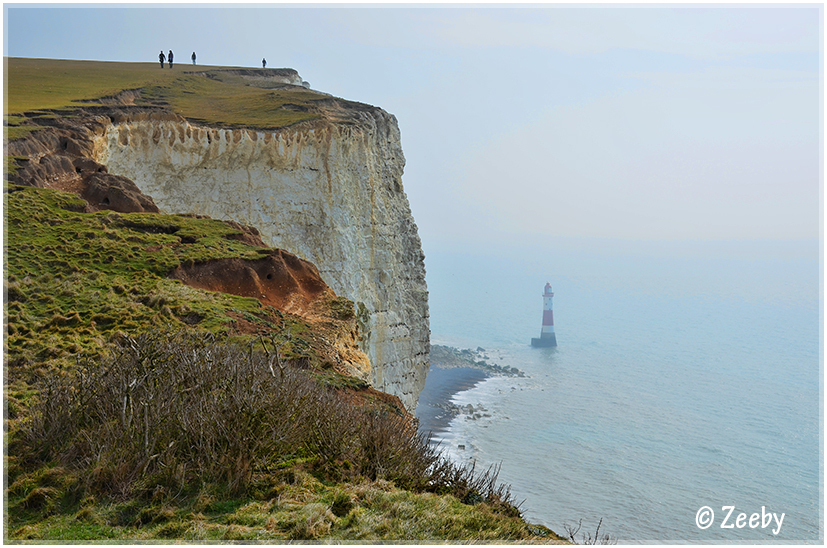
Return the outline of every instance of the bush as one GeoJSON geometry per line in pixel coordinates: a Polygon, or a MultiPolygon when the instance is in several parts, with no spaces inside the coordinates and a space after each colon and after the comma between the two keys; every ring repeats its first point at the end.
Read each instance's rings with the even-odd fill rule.
{"type": "MultiPolygon", "coordinates": [[[[508,488],[497,484],[497,466],[478,476],[472,467],[461,467],[444,458],[416,428],[414,421],[389,409],[355,404],[352,392],[319,384],[305,362],[285,362],[276,351],[257,352],[256,342],[247,346],[216,339],[213,335],[182,332],[147,334],[132,338],[123,336],[109,358],[86,363],[73,375],[47,377],[39,388],[40,399],[9,451],[28,458],[27,467],[57,463],[85,478],[79,496],[102,494],[122,498],[195,490],[209,483],[224,485],[233,496],[259,489],[254,478],[278,472],[278,466],[293,462],[310,462],[316,471],[338,480],[362,477],[391,480],[404,489],[453,494],[470,505],[486,501],[518,515],[508,488]]],[[[316,536],[316,520],[310,519],[306,534],[316,536]]]]}

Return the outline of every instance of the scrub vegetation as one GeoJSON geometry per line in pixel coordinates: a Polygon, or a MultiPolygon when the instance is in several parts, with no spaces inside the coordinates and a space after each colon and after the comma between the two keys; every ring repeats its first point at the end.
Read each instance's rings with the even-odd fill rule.
{"type": "MultiPolygon", "coordinates": [[[[243,243],[237,226],[212,219],[148,213],[84,212],[85,203],[76,194],[8,184],[4,186],[5,229],[4,402],[5,540],[90,541],[366,540],[561,541],[550,529],[525,523],[508,487],[497,482],[498,468],[482,471],[451,463],[417,431],[415,421],[388,396],[341,372],[331,359],[331,342],[342,322],[355,321],[355,304],[343,298],[323,297],[311,318],[282,312],[255,299],[193,288],[168,277],[174,269],[218,259],[261,259],[274,250],[243,243]]],[[[71,116],[76,100],[95,101],[127,89],[141,89],[142,100],[165,104],[182,114],[195,107],[188,94],[210,98],[198,118],[212,124],[294,124],[277,116],[281,105],[312,101],[305,91],[243,87],[232,76],[211,78],[139,64],[7,59],[8,102],[7,131],[17,127],[23,136],[47,116],[71,116]],[[50,87],[31,84],[44,72],[51,70],[50,87]],[[247,114],[228,108],[236,100],[251,107],[247,114]]]]}
{"type": "Polygon", "coordinates": [[[295,539],[516,540],[553,535],[548,529],[529,525],[520,519],[507,487],[497,484],[497,469],[480,474],[442,458],[416,428],[410,417],[389,407],[355,403],[347,392],[330,388],[314,380],[312,369],[304,360],[274,360],[274,355],[203,334],[157,333],[123,340],[108,359],[82,361],[71,374],[49,376],[41,382],[27,421],[22,421],[9,445],[9,499],[11,538],[26,539],[295,539]]]}
{"type": "MultiPolygon", "coordinates": [[[[76,540],[107,539],[334,539],[513,540],[556,537],[549,529],[525,523],[507,487],[497,483],[497,469],[483,473],[447,462],[416,429],[411,417],[368,393],[365,384],[334,372],[320,355],[324,327],[262,306],[257,300],[192,289],[164,275],[182,262],[231,257],[255,257],[267,251],[232,239],[234,228],[221,221],[155,214],[81,213],[82,204],[76,196],[52,190],[12,186],[4,193],[7,222],[6,409],[7,539],[76,540]],[[238,335],[231,318],[242,316],[267,328],[268,336],[238,335]]],[[[332,317],[352,316],[354,307],[339,297],[328,302],[332,317]]]]}

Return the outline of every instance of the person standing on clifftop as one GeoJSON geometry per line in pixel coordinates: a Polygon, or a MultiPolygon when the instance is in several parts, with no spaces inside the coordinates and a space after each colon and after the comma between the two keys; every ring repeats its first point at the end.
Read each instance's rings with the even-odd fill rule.
{"type": "Polygon", "coordinates": [[[191,57],[192,61],[192,63],[195,67],[196,63],[196,54],[197,53],[193,52],[191,57]]]}
{"type": "Polygon", "coordinates": [[[173,51],[171,50],[169,50],[168,56],[168,60],[169,68],[172,68],[173,64],[173,51]]]}
{"type": "Polygon", "coordinates": [[[165,57],[163,51],[161,51],[159,55],[159,59],[161,67],[162,68],[164,68],[165,57]]]}
{"type": "Polygon", "coordinates": [[[263,68],[266,68],[266,60],[264,57],[262,60],[262,64],[263,68]]]}

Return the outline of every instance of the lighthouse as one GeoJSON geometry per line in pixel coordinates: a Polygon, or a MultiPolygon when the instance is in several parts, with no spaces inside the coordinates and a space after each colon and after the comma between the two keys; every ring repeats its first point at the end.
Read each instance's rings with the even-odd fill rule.
{"type": "Polygon", "coordinates": [[[550,283],[545,284],[543,296],[543,320],[540,338],[532,338],[531,343],[533,347],[556,347],[557,343],[554,328],[552,301],[553,295],[552,289],[550,283]]]}

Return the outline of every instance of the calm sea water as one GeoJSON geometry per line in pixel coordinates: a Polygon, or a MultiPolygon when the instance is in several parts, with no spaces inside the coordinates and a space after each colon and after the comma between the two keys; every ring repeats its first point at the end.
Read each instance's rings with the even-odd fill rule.
{"type": "Polygon", "coordinates": [[[579,522],[592,532],[602,517],[602,530],[623,542],[823,542],[822,403],[819,243],[813,242],[638,244],[569,244],[549,245],[539,257],[536,248],[462,254],[431,252],[426,259],[431,311],[432,342],[463,348],[485,347],[491,362],[521,368],[527,378],[492,378],[454,397],[454,404],[482,405],[490,417],[454,419],[447,431],[436,435],[456,460],[476,460],[478,468],[502,462],[501,481],[510,484],[528,519],[564,533],[564,524],[579,522]],[[542,313],[542,289],[547,280],[553,286],[557,349],[531,349],[530,338],[539,336],[542,313]],[[749,517],[761,512],[785,516],[776,535],[777,523],[750,528],[749,517]],[[707,505],[715,514],[711,527],[701,530],[696,524],[696,512],[707,505]],[[726,525],[745,512],[745,527],[721,528],[727,505],[736,507],[726,525]]]}

